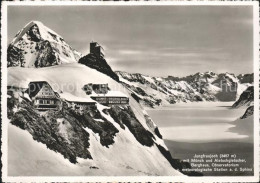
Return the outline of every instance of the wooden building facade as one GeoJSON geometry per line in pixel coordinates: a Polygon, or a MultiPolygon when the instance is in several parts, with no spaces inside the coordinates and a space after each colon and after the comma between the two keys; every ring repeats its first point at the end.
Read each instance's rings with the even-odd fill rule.
{"type": "Polygon", "coordinates": [[[53,109],[59,109],[60,105],[60,98],[58,94],[59,93],[56,93],[46,81],[39,81],[35,82],[31,82],[30,81],[29,86],[26,92],[27,92],[33,103],[35,108],[38,110],[43,111],[53,109]]]}

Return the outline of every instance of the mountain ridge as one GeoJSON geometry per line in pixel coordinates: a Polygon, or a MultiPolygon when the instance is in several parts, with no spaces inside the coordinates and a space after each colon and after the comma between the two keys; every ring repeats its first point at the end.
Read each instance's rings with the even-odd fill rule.
{"type": "Polygon", "coordinates": [[[181,77],[167,76],[169,77],[155,77],[138,73],[130,73],[123,71],[117,71],[115,72],[119,77],[121,82],[131,91],[133,96],[135,96],[136,100],[141,101],[142,105],[150,107],[153,107],[164,104],[172,104],[181,102],[214,101],[235,101],[240,95],[247,87],[252,85],[253,79],[253,74],[246,74],[247,80],[244,79],[243,75],[236,76],[233,74],[227,73],[223,73],[217,74],[210,71],[203,73],[199,72],[189,76],[181,77]],[[246,81],[250,83],[244,82],[246,81]]]}

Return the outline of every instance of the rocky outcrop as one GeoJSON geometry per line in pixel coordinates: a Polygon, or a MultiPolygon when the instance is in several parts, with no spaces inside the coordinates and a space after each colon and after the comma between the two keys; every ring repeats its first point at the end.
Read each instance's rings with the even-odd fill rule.
{"type": "Polygon", "coordinates": [[[114,120],[115,121],[119,124],[122,129],[125,129],[125,126],[128,127],[128,128],[135,137],[137,141],[143,145],[151,147],[154,143],[153,138],[154,140],[153,134],[144,128],[135,116],[133,112],[129,106],[122,107],[116,106],[112,106],[108,111],[107,109],[107,113],[109,113],[114,120]]]}
{"type": "Polygon", "coordinates": [[[239,79],[240,83],[253,83],[254,79],[254,74],[253,73],[251,74],[241,74],[236,77],[239,79]]]}
{"type": "MultiPolygon", "coordinates": [[[[96,106],[89,106],[81,111],[76,110],[72,107],[64,100],[60,101],[62,106],[59,110],[51,110],[43,112],[38,112],[34,107],[31,101],[25,97],[25,92],[14,93],[16,92],[9,92],[7,103],[7,110],[10,123],[22,129],[27,131],[32,135],[33,139],[46,145],[50,149],[61,154],[72,163],[77,163],[77,158],[89,159],[93,159],[93,154],[91,154],[90,133],[91,131],[99,137],[95,143],[99,143],[104,147],[109,148],[114,145],[117,134],[121,132],[105,117],[100,112],[96,106]]],[[[129,105],[124,106],[113,106],[109,108],[105,108],[101,111],[119,124],[120,128],[124,130],[128,129],[135,138],[137,142],[144,146],[150,147],[155,146],[168,161],[173,168],[180,171],[184,168],[190,165],[172,157],[169,151],[159,143],[157,143],[154,135],[162,139],[162,137],[157,126],[151,121],[150,117],[146,115],[146,122],[150,129],[153,129],[153,133],[145,128],[137,118],[129,105]]],[[[191,175],[197,175],[197,172],[182,172],[191,175]]],[[[99,169],[97,166],[90,166],[90,169],[99,169]]],[[[120,134],[118,138],[122,138],[120,134]]]]}
{"type": "Polygon", "coordinates": [[[203,174],[198,172],[193,171],[189,171],[183,172],[182,169],[192,168],[190,164],[188,162],[184,162],[179,159],[175,159],[171,156],[170,152],[163,147],[159,145],[157,145],[157,146],[160,151],[168,161],[169,161],[173,168],[174,168],[187,175],[192,176],[203,176],[203,174]]]}
{"type": "Polygon", "coordinates": [[[239,118],[243,119],[248,118],[248,117],[253,115],[254,113],[254,106],[249,106],[246,110],[244,114],[242,114],[244,115],[239,118]]]}
{"type": "Polygon", "coordinates": [[[241,94],[239,98],[232,106],[234,109],[235,107],[248,106],[253,105],[254,99],[254,86],[251,86],[249,87],[241,94]]]}
{"type": "Polygon", "coordinates": [[[8,47],[7,54],[7,66],[10,67],[44,67],[62,64],[63,63],[77,62],[81,55],[81,54],[73,49],[65,42],[63,38],[53,31],[45,26],[40,22],[36,21],[32,21],[26,25],[23,29],[18,32],[16,36],[13,40],[8,47]]]}
{"type": "Polygon", "coordinates": [[[23,99],[20,103],[18,99],[12,96],[8,99],[8,117],[13,125],[20,127],[22,129],[27,130],[32,135],[35,140],[44,144],[50,149],[60,153],[66,158],[70,160],[73,164],[77,162],[77,157],[87,159],[91,159],[92,157],[88,149],[90,145],[89,142],[89,134],[84,128],[88,128],[99,135],[101,145],[108,147],[110,145],[114,143],[114,138],[118,130],[100,114],[96,107],[90,106],[80,113],[79,113],[68,106],[66,102],[62,102],[63,105],[62,110],[50,110],[42,114],[36,111],[30,101],[23,99]],[[93,119],[103,120],[101,122],[97,121],[93,119]]]}
{"type": "Polygon", "coordinates": [[[250,117],[248,116],[252,116],[254,113],[254,86],[251,86],[249,87],[241,94],[239,98],[232,106],[232,108],[247,107],[245,112],[240,118],[240,119],[244,119],[250,117]]]}
{"type": "Polygon", "coordinates": [[[79,63],[83,64],[91,68],[95,69],[100,72],[107,75],[113,79],[117,81],[119,81],[119,77],[114,73],[110,66],[109,66],[104,58],[96,56],[96,55],[91,53],[79,59],[79,63]]]}
{"type": "Polygon", "coordinates": [[[9,45],[7,51],[7,66],[10,67],[24,67],[25,63],[25,59],[24,57],[23,50],[17,47],[15,47],[11,45],[9,45]]]}

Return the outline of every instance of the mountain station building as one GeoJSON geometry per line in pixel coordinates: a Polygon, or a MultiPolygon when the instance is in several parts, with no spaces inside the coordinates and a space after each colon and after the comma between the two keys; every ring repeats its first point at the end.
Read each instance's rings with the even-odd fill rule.
{"type": "Polygon", "coordinates": [[[94,54],[95,55],[100,58],[104,58],[104,51],[103,47],[96,42],[93,42],[93,40],[90,44],[90,53],[94,54]]]}
{"type": "Polygon", "coordinates": [[[33,103],[34,107],[38,110],[43,111],[51,109],[59,109],[59,107],[61,103],[59,94],[53,90],[51,86],[45,81],[37,81],[33,82],[30,82],[26,91],[28,94],[33,103]]]}
{"type": "Polygon", "coordinates": [[[114,105],[124,105],[129,104],[129,99],[126,95],[119,91],[113,91],[109,90],[108,84],[93,84],[91,83],[84,86],[83,89],[85,91],[88,96],[89,94],[91,98],[101,104],[109,106],[114,105]]]}

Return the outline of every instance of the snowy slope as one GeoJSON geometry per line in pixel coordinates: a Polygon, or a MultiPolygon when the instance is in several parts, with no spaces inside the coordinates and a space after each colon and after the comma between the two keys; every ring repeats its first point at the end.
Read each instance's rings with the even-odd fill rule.
{"type": "Polygon", "coordinates": [[[252,80],[248,79],[252,75],[247,75],[243,77],[240,74],[238,78],[235,75],[227,73],[219,74],[214,73],[211,71],[203,73],[200,72],[195,74],[180,78],[171,76],[166,77],[168,78],[161,77],[157,77],[149,76],[137,73],[133,74],[120,71],[116,71],[119,77],[121,82],[131,91],[136,100],[140,102],[142,105],[152,107],[159,105],[179,103],[180,102],[188,102],[211,101],[235,101],[240,95],[247,87],[252,85],[252,80]],[[246,81],[251,82],[247,83],[246,81]]]}
{"type": "MultiPolygon", "coordinates": [[[[157,174],[168,175],[179,174],[177,171],[169,170],[168,163],[163,160],[162,167],[156,166],[156,161],[147,162],[147,168],[145,171],[144,166],[136,161],[136,154],[132,154],[133,159],[126,159],[122,153],[122,149],[128,148],[133,153],[145,151],[149,152],[149,149],[145,150],[141,146],[136,146],[134,150],[130,149],[133,146],[126,146],[119,140],[115,143],[115,147],[109,148],[105,148],[97,143],[97,137],[92,131],[90,136],[91,144],[91,151],[94,156],[94,161],[92,160],[79,159],[79,164],[73,164],[68,161],[70,160],[65,159],[58,153],[46,148],[44,144],[35,141],[28,132],[9,124],[8,127],[9,140],[8,147],[8,172],[9,176],[18,176],[20,175],[27,176],[77,176],[120,175],[152,175],[157,174]],[[120,156],[113,156],[115,152],[120,156]],[[97,166],[99,169],[92,168],[97,166]],[[107,153],[107,157],[103,156],[107,153]]],[[[154,151],[153,154],[147,153],[150,160],[154,155],[156,158],[158,151],[154,151]]],[[[139,162],[147,160],[145,157],[140,157],[139,162]]]]}
{"type": "Polygon", "coordinates": [[[8,51],[7,55],[8,59],[8,67],[16,66],[27,67],[42,67],[61,64],[66,63],[77,62],[81,56],[81,54],[69,46],[64,40],[61,36],[38,21],[31,21],[21,30],[17,34],[8,47],[8,51]]]}
{"type": "MultiPolygon", "coordinates": [[[[88,127],[84,129],[90,134],[90,144],[89,151],[93,159],[93,160],[77,158],[78,164],[71,166],[67,164],[67,160],[60,162],[60,158],[56,160],[52,160],[46,161],[46,164],[42,163],[38,163],[37,171],[42,175],[51,175],[52,171],[44,170],[49,163],[53,163],[58,167],[61,165],[66,167],[64,171],[58,172],[61,174],[74,174],[70,169],[77,170],[74,175],[159,175],[180,175],[181,173],[174,169],[157,147],[156,144],[161,146],[167,149],[162,139],[159,138],[153,130],[157,127],[151,120],[147,121],[147,115],[136,101],[130,96],[130,106],[134,114],[144,129],[148,130],[154,136],[153,140],[155,144],[150,147],[149,146],[145,146],[138,142],[133,134],[128,128],[122,129],[119,125],[118,121],[115,121],[108,113],[104,113],[103,109],[107,107],[98,104],[98,109],[103,118],[107,120],[119,131],[114,138],[115,142],[108,147],[101,145],[99,133],[95,133],[88,127]],[[90,167],[98,167],[94,169],[90,167]]],[[[41,68],[37,69],[33,68],[9,67],[8,70],[8,85],[26,88],[30,81],[47,81],[51,85],[53,89],[59,93],[62,91],[61,97],[75,99],[85,98],[87,96],[82,89],[83,86],[88,83],[108,83],[110,89],[120,91],[129,97],[129,91],[120,84],[104,74],[100,73],[95,70],[80,64],[74,63],[70,64],[64,64],[56,66],[41,68]]],[[[33,175],[34,173],[30,166],[21,166],[27,162],[19,159],[19,154],[13,154],[15,160],[22,163],[22,165],[16,168],[14,174],[19,175],[29,174],[33,175]]],[[[23,153],[23,148],[20,148],[21,153],[26,159],[30,158],[31,154],[23,153]]],[[[96,119],[97,123],[103,123],[102,120],[96,119]]],[[[66,128],[62,128],[63,135],[66,130],[66,128]]],[[[33,157],[37,162],[38,160],[35,154],[33,157]]],[[[57,122],[61,121],[63,119],[59,118],[57,122]]],[[[32,167],[36,166],[34,163],[32,167]]]]}

